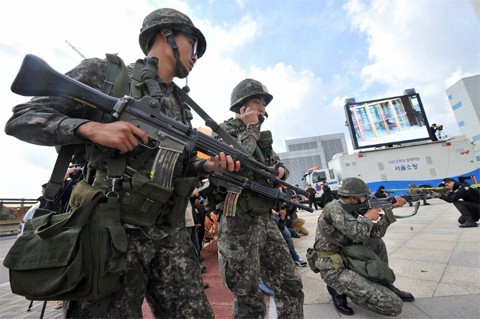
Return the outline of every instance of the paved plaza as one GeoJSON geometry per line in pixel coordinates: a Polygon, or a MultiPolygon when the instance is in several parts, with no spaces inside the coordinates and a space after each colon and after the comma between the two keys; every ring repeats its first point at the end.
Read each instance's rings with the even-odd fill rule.
{"type": "MultiPolygon", "coordinates": [[[[390,266],[395,271],[397,279],[394,285],[403,290],[410,291],[416,298],[414,302],[404,304],[403,311],[397,318],[443,318],[447,319],[466,318],[480,318],[480,228],[459,229],[457,220],[460,215],[454,206],[437,199],[429,200],[430,206],[421,206],[417,215],[409,218],[400,219],[390,227],[385,237],[389,255],[390,266]]],[[[355,312],[354,316],[345,316],[338,314],[332,304],[324,283],[318,274],[313,273],[308,267],[297,267],[302,274],[305,296],[304,310],[306,319],[329,318],[387,318],[362,309],[351,302],[349,303],[355,312]]],[[[43,302],[34,302],[32,311],[26,312],[29,302],[25,298],[12,294],[8,282],[0,285],[0,318],[39,318],[43,302]]],[[[310,231],[309,235],[293,240],[297,251],[304,259],[306,250],[313,245],[317,218],[321,211],[315,211],[314,213],[300,212],[300,217],[306,220],[306,228],[310,231]]],[[[213,296],[216,289],[220,289],[221,282],[215,265],[209,264],[207,271],[210,275],[208,281],[212,290],[209,294],[213,296]]],[[[61,310],[54,310],[53,302],[48,302],[44,318],[61,318],[61,310]]],[[[216,299],[212,297],[210,301],[215,309],[229,307],[224,299],[216,299]]],[[[393,210],[398,215],[409,215],[413,209],[408,206],[393,210]]],[[[276,318],[273,298],[269,299],[268,318],[276,318]]],[[[223,315],[216,312],[216,319],[223,319],[223,315]]],[[[216,249],[205,253],[215,255],[216,249]]],[[[215,261],[217,257],[213,256],[210,260],[215,261]]]]}

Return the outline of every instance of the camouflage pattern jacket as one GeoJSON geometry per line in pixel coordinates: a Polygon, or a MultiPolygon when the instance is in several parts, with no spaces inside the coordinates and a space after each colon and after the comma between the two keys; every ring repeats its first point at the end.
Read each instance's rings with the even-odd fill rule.
{"type": "MultiPolygon", "coordinates": [[[[116,156],[117,151],[109,148],[94,144],[75,135],[75,130],[81,125],[89,121],[94,121],[106,123],[114,121],[112,116],[85,105],[70,98],[62,97],[35,97],[28,102],[15,106],[13,110],[13,116],[8,120],[5,130],[7,134],[29,143],[48,146],[75,144],[84,144],[86,149],[84,157],[89,166],[97,171],[105,172],[108,158],[116,156]]],[[[104,84],[107,65],[107,59],[92,58],[83,61],[76,67],[65,74],[89,86],[101,91],[104,84]]],[[[162,214],[178,222],[157,225],[159,227],[147,227],[146,231],[151,238],[162,238],[178,231],[184,226],[185,209],[177,209],[173,206],[176,196],[175,191],[169,200],[172,204],[165,205],[162,214]]],[[[176,90],[180,89],[173,84],[169,85],[159,81],[160,90],[164,94],[160,111],[169,117],[188,125],[182,114],[182,105],[176,90]]],[[[176,180],[204,175],[203,165],[205,161],[197,157],[195,152],[190,153],[184,152],[175,164],[172,180],[176,180]]],[[[152,152],[140,168],[147,176],[155,159],[156,152],[152,152]]],[[[138,148],[127,154],[127,165],[134,161],[138,154],[144,151],[138,148]]],[[[128,67],[130,77],[133,71],[133,64],[128,67]]]]}
{"type": "MultiPolygon", "coordinates": [[[[261,141],[262,134],[259,127],[255,126],[246,127],[242,121],[236,118],[230,118],[230,119],[219,124],[226,132],[235,138],[248,154],[253,156],[258,161],[266,165],[271,166],[275,165],[280,159],[278,155],[273,151],[271,143],[265,142],[263,146],[261,141]]],[[[288,178],[289,171],[286,167],[282,165],[285,170],[285,175],[282,179],[284,180],[288,178]]]]}
{"type": "Polygon", "coordinates": [[[324,208],[318,219],[314,249],[319,251],[332,252],[339,252],[340,248],[337,244],[330,241],[321,234],[320,230],[324,231],[342,245],[360,244],[370,237],[380,237],[384,234],[389,224],[385,217],[382,216],[379,221],[375,222],[363,217],[360,213],[354,211],[351,213],[347,212],[342,205],[348,205],[342,199],[330,201],[324,208]]]}
{"type": "MultiPolygon", "coordinates": [[[[39,145],[50,146],[73,144],[88,144],[89,142],[75,135],[75,130],[82,124],[92,120],[105,123],[113,121],[112,116],[65,97],[34,97],[31,101],[13,107],[13,115],[8,121],[5,128],[6,133],[26,142],[39,145]]],[[[92,58],[84,60],[76,67],[65,74],[91,87],[101,91],[104,84],[107,65],[107,59],[92,58]]],[[[165,115],[187,124],[182,118],[181,103],[176,92],[176,86],[160,83],[160,87],[165,95],[161,110],[165,115]]],[[[203,171],[203,160],[197,158],[194,153],[190,154],[184,153],[182,157],[177,163],[174,174],[174,178],[184,175],[189,176],[196,176],[203,171]]],[[[101,171],[105,171],[106,159],[110,156],[114,156],[115,152],[108,148],[95,145],[86,155],[89,166],[101,171]]],[[[145,166],[149,169],[155,154],[145,166]]],[[[127,70],[131,75],[134,65],[130,65],[127,70]]],[[[132,161],[135,156],[134,150],[131,155],[132,161]]]]}

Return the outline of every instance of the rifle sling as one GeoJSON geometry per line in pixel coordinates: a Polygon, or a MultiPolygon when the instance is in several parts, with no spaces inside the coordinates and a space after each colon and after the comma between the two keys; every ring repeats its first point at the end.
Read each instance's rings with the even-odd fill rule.
{"type": "Polygon", "coordinates": [[[183,89],[179,89],[180,95],[195,112],[204,120],[205,120],[205,124],[209,127],[223,139],[227,144],[231,145],[238,150],[244,153],[248,154],[240,143],[239,143],[221,127],[187,94],[183,89]]]}

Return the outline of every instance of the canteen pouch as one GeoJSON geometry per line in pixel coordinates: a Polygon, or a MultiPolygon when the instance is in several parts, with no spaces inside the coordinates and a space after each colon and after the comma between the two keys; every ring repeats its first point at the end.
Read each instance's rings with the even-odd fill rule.
{"type": "Polygon", "coordinates": [[[315,265],[316,261],[318,258],[316,251],[312,248],[308,248],[306,252],[306,256],[307,262],[310,268],[314,273],[318,273],[320,271],[315,265]]]}
{"type": "Polygon", "coordinates": [[[124,186],[123,185],[121,212],[121,218],[123,222],[139,226],[152,226],[156,224],[157,220],[164,210],[164,207],[173,192],[173,188],[165,188],[153,182],[141,173],[135,173],[132,178],[131,183],[131,190],[124,186]]]}
{"type": "Polygon", "coordinates": [[[4,261],[4,266],[9,269],[11,289],[13,293],[24,296],[31,300],[95,300],[100,299],[122,287],[125,264],[124,255],[127,248],[127,241],[125,231],[121,225],[117,198],[105,198],[100,190],[85,192],[86,196],[82,198],[78,192],[93,187],[83,182],[80,187],[74,188],[77,198],[86,204],[78,206],[74,211],[62,214],[48,213],[45,209],[25,224],[24,234],[19,237],[9,251],[4,261]]]}
{"type": "Polygon", "coordinates": [[[392,283],[396,280],[393,270],[386,263],[381,260],[375,252],[368,247],[363,245],[351,245],[342,247],[341,253],[345,263],[348,268],[373,281],[381,283],[392,283]]]}

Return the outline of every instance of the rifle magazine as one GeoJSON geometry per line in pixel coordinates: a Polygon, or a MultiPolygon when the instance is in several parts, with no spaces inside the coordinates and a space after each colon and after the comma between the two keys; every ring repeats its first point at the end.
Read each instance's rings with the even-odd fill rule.
{"type": "Polygon", "coordinates": [[[163,187],[172,188],[172,180],[174,168],[176,164],[181,153],[179,151],[161,148],[159,148],[156,155],[151,171],[151,180],[155,183],[163,187]]]}

